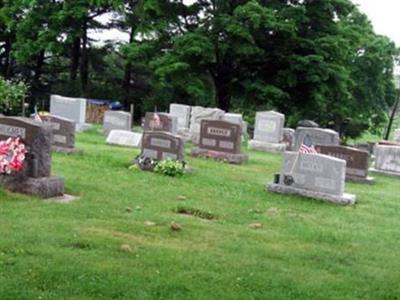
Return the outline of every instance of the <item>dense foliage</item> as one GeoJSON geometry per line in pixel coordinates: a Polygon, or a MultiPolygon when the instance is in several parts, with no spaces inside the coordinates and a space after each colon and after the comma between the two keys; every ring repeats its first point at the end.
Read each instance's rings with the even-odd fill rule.
{"type": "Polygon", "coordinates": [[[388,38],[376,35],[369,21],[350,0],[290,0],[286,1],[278,0],[199,0],[190,5],[181,0],[96,0],[61,1],[41,0],[0,1],[0,71],[4,78],[23,78],[31,87],[31,103],[40,102],[52,93],[74,96],[119,100],[127,106],[134,102],[136,118],[156,106],[160,110],[165,110],[170,102],[179,102],[194,105],[216,105],[222,109],[243,112],[250,121],[256,110],[275,109],[285,113],[290,126],[303,118],[313,119],[322,125],[332,127],[346,136],[357,136],[363,129],[378,128],[388,120],[386,113],[395,101],[395,90],[392,82],[394,57],[398,54],[395,45],[388,38]],[[92,39],[94,30],[112,28],[129,33],[129,41],[123,44],[113,41],[97,43],[92,39]]]}

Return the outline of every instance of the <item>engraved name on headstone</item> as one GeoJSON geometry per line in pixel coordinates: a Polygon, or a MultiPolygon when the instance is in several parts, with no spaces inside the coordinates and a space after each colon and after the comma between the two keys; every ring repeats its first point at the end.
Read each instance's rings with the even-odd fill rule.
{"type": "Polygon", "coordinates": [[[240,153],[241,135],[241,129],[240,125],[230,122],[226,121],[210,120],[203,120],[201,123],[201,127],[199,144],[199,148],[206,149],[223,152],[238,154],[240,153]]]}
{"type": "Polygon", "coordinates": [[[157,131],[147,131],[143,133],[142,148],[142,155],[148,157],[160,160],[170,159],[177,160],[184,160],[184,144],[182,138],[176,135],[170,133],[157,131]]]}
{"type": "Polygon", "coordinates": [[[368,174],[369,160],[369,154],[368,152],[349,147],[339,146],[316,146],[316,149],[319,153],[342,159],[346,161],[346,177],[354,177],[367,178],[368,174]]]}

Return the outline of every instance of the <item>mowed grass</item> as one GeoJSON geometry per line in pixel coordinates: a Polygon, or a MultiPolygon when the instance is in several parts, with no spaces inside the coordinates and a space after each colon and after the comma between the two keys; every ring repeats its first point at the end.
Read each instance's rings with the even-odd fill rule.
{"type": "Polygon", "coordinates": [[[346,191],[357,195],[358,202],[356,206],[342,207],[298,197],[273,194],[264,191],[264,186],[280,168],[282,157],[273,154],[250,152],[250,163],[240,166],[229,165],[214,161],[191,158],[187,147],[186,159],[194,171],[180,178],[171,178],[152,173],[128,170],[129,163],[139,152],[135,150],[106,145],[104,137],[95,131],[78,135],[77,147],[84,150],[84,155],[53,154],[54,174],[65,177],[67,193],[81,196],[80,200],[69,204],[50,203],[0,190],[0,299],[344,299],[400,299],[400,179],[377,176],[375,186],[347,184],[346,191]],[[176,213],[178,208],[209,213],[214,219],[210,220],[176,213]],[[170,231],[171,221],[182,225],[182,231],[170,231]],[[255,229],[248,226],[255,223],[263,224],[261,228],[255,229]]]}

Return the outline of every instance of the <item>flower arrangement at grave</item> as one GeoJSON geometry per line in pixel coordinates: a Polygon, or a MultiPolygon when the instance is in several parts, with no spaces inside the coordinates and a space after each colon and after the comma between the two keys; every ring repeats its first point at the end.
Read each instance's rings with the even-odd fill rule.
{"type": "Polygon", "coordinates": [[[131,169],[138,168],[144,171],[153,171],[160,174],[172,177],[181,176],[187,171],[186,166],[186,162],[184,161],[174,160],[170,159],[162,160],[161,161],[153,158],[147,157],[143,155],[139,155],[135,160],[135,164],[129,168],[131,169]]]}
{"type": "Polygon", "coordinates": [[[17,173],[22,171],[24,166],[25,156],[27,152],[26,148],[24,144],[19,138],[8,138],[10,139],[0,141],[0,175],[8,175],[13,173],[17,173]]]}

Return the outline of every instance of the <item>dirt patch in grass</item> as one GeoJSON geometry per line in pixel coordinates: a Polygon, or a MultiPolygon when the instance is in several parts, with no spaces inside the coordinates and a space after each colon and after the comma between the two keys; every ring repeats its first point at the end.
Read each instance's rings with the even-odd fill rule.
{"type": "Polygon", "coordinates": [[[209,220],[213,220],[217,218],[214,214],[209,212],[203,211],[202,210],[188,207],[179,207],[176,209],[176,213],[179,214],[188,215],[196,217],[203,219],[209,220]]]}

